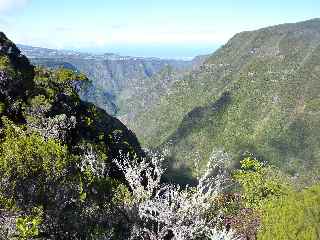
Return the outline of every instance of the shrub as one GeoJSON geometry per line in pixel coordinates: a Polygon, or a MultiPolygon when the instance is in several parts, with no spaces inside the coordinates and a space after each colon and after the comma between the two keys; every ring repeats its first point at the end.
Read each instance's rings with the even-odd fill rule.
{"type": "Polygon", "coordinates": [[[262,206],[269,201],[284,196],[289,193],[292,189],[286,177],[282,175],[280,171],[273,167],[260,162],[250,154],[247,154],[247,157],[240,161],[241,169],[233,172],[233,178],[240,184],[241,190],[241,198],[238,203],[238,210],[226,217],[226,222],[228,226],[232,227],[240,238],[241,239],[255,239],[259,228],[261,225],[262,206]]]}
{"type": "Polygon", "coordinates": [[[288,239],[311,240],[315,240],[320,238],[320,184],[317,185],[299,192],[293,191],[288,195],[282,196],[277,199],[273,199],[265,203],[262,209],[263,216],[262,217],[262,226],[258,236],[258,240],[267,240],[272,239],[277,240],[288,239]]]}
{"type": "Polygon", "coordinates": [[[15,125],[5,119],[3,119],[5,123],[5,130],[4,128],[5,137],[1,143],[1,149],[0,158],[1,164],[0,169],[5,176],[16,175],[27,177],[36,173],[43,171],[47,176],[60,175],[68,165],[72,158],[69,154],[66,147],[62,145],[57,141],[50,139],[46,141],[40,136],[35,133],[29,133],[22,128],[15,125]]]}
{"type": "Polygon", "coordinates": [[[39,230],[40,226],[43,221],[43,213],[41,208],[34,208],[33,211],[32,215],[18,217],[16,221],[16,227],[18,231],[18,239],[25,240],[31,239],[39,236],[40,231],[39,230]]]}
{"type": "Polygon", "coordinates": [[[246,207],[251,208],[259,208],[263,203],[263,202],[268,200],[268,199],[281,196],[287,193],[291,188],[286,179],[277,169],[265,165],[259,162],[258,160],[251,156],[249,156],[241,161],[241,169],[234,172],[233,176],[236,181],[240,184],[243,190],[243,196],[246,207]]]}
{"type": "Polygon", "coordinates": [[[163,172],[162,164],[163,158],[157,155],[153,155],[151,161],[146,160],[138,161],[131,161],[124,156],[123,158],[115,161],[116,163],[123,172],[131,190],[132,200],[123,205],[122,211],[125,215],[127,220],[128,229],[132,229],[130,232],[130,239],[141,239],[174,240],[187,239],[194,240],[198,239],[211,240],[226,240],[235,239],[232,230],[228,231],[223,227],[221,227],[221,211],[216,211],[216,214],[207,214],[213,211],[215,200],[221,193],[223,184],[225,180],[225,172],[218,162],[214,167],[210,161],[207,172],[199,179],[199,184],[194,187],[188,187],[183,188],[178,185],[161,184],[160,182],[163,172]]]}
{"type": "Polygon", "coordinates": [[[40,90],[45,91],[45,95],[50,99],[54,98],[58,94],[64,94],[71,97],[74,100],[79,101],[79,97],[76,91],[80,91],[82,86],[83,85],[87,84],[88,80],[85,75],[75,72],[71,70],[62,68],[54,70],[51,70],[40,67],[37,67],[35,71],[36,74],[34,79],[36,86],[41,89],[34,89],[38,91],[40,90]]]}
{"type": "Polygon", "coordinates": [[[97,233],[97,227],[100,234],[103,228],[106,232],[110,227],[110,202],[112,198],[112,189],[117,187],[118,183],[105,176],[106,167],[104,163],[106,157],[99,151],[99,147],[92,147],[85,145],[78,156],[72,154],[65,145],[54,139],[46,139],[38,134],[23,126],[17,126],[5,118],[1,118],[4,124],[3,137],[0,142],[0,208],[16,213],[16,227],[21,239],[29,239],[41,233],[60,239],[69,239],[75,237],[81,239],[93,233],[97,233]],[[37,206],[43,207],[43,220],[39,229],[39,215],[29,214],[37,206]]]}
{"type": "Polygon", "coordinates": [[[0,195],[2,200],[7,199],[6,203],[13,203],[10,199],[14,199],[14,205],[18,204],[18,207],[26,206],[32,202],[39,202],[46,195],[45,191],[48,186],[61,180],[68,172],[72,164],[75,164],[75,159],[67,150],[67,148],[56,141],[51,139],[47,140],[35,133],[29,133],[24,129],[15,125],[5,118],[1,118],[5,124],[4,133],[5,136],[0,143],[0,171],[2,178],[0,189],[0,195]]]}

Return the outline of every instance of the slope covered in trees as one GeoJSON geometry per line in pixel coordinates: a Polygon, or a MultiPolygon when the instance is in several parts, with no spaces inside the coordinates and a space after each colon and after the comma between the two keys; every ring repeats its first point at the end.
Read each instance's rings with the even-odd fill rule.
{"type": "MultiPolygon", "coordinates": [[[[198,164],[194,169],[198,178],[194,185],[183,187],[165,182],[165,157],[158,153],[143,152],[134,134],[119,121],[93,105],[81,101],[77,93],[88,80],[83,74],[60,68],[52,70],[32,66],[16,47],[4,34],[0,34],[0,239],[8,240],[19,239],[24,240],[35,239],[136,240],[142,239],[151,240],[223,240],[286,239],[317,240],[320,234],[319,220],[320,216],[319,205],[320,198],[319,179],[315,179],[312,187],[305,188],[305,183],[273,166],[260,161],[252,154],[248,152],[239,157],[239,169],[230,171],[225,165],[235,158],[224,151],[215,151],[211,153],[205,170],[198,164]]],[[[223,94],[211,107],[211,111],[225,108],[233,99],[231,90],[223,94]]],[[[200,108],[188,117],[198,116],[197,113],[206,113],[209,108],[200,108]]],[[[163,91],[162,86],[150,85],[163,91]]],[[[158,98],[151,97],[151,102],[158,98]]]]}
{"type": "Polygon", "coordinates": [[[319,98],[320,86],[320,47],[319,43],[320,35],[320,19],[315,19],[293,24],[285,24],[266,28],[255,31],[239,33],[207,59],[200,69],[185,75],[183,79],[176,82],[158,102],[152,108],[138,116],[136,120],[127,124],[135,131],[139,139],[145,146],[170,149],[172,155],[169,163],[174,169],[186,171],[193,166],[193,159],[197,158],[204,159],[201,165],[205,165],[206,160],[214,149],[223,149],[232,155],[234,165],[244,152],[250,151],[260,158],[280,167],[293,175],[319,168],[320,158],[320,124],[320,102],[319,98]]]}

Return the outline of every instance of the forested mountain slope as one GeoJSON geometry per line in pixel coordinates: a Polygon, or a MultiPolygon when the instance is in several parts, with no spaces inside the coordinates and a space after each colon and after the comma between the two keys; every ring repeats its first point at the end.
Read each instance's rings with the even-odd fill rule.
{"type": "Polygon", "coordinates": [[[200,158],[203,165],[213,150],[222,149],[230,153],[235,160],[246,151],[250,151],[260,158],[280,167],[293,174],[314,168],[320,164],[320,29],[320,19],[314,19],[309,21],[290,24],[285,24],[237,34],[222,47],[209,57],[199,69],[185,75],[182,80],[177,81],[161,99],[151,109],[140,115],[134,121],[129,123],[145,146],[171,149],[171,166],[176,169],[183,169],[192,168],[195,158],[200,158]]]}

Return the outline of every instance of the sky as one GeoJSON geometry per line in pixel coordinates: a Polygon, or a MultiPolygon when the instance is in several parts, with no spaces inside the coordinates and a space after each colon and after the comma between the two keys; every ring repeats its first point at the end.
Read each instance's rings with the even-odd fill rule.
{"type": "Polygon", "coordinates": [[[291,22],[297,22],[320,17],[320,0],[271,0],[265,1],[251,0],[119,0],[0,0],[0,31],[4,31],[10,39],[17,43],[41,47],[77,50],[96,53],[111,52],[123,55],[148,56],[167,58],[190,58],[198,55],[211,53],[235,34],[245,30],[252,30],[272,25],[291,22]]]}

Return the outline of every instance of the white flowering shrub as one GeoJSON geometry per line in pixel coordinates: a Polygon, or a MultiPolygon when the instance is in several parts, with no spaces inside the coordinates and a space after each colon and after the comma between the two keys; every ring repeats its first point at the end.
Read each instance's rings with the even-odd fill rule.
{"type": "Polygon", "coordinates": [[[101,158],[97,152],[93,149],[92,145],[88,144],[88,146],[81,146],[79,147],[82,152],[83,152],[82,156],[82,160],[79,166],[79,167],[82,173],[88,170],[92,173],[92,175],[97,177],[100,178],[107,174],[109,169],[108,168],[106,164],[101,158]]]}
{"type": "Polygon", "coordinates": [[[214,216],[208,214],[213,207],[214,199],[220,194],[225,183],[226,173],[220,165],[221,161],[217,159],[220,155],[224,160],[225,155],[220,151],[210,159],[206,172],[198,180],[198,185],[194,187],[187,186],[183,188],[178,185],[161,184],[161,178],[164,172],[162,166],[163,156],[155,154],[152,155],[151,159],[137,160],[133,161],[123,155],[122,160],[114,160],[118,167],[122,170],[129,185],[132,191],[132,202],[123,207],[129,220],[131,231],[130,239],[163,240],[171,239],[174,240],[204,239],[211,240],[226,240],[235,239],[232,232],[225,229],[219,228],[221,219],[219,212],[214,216]]]}

